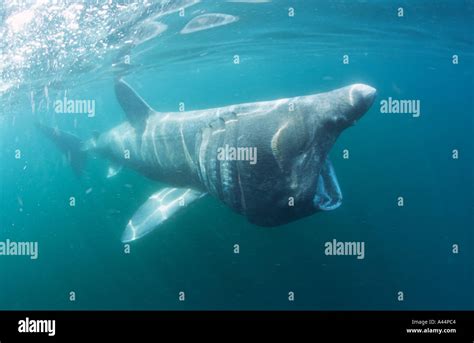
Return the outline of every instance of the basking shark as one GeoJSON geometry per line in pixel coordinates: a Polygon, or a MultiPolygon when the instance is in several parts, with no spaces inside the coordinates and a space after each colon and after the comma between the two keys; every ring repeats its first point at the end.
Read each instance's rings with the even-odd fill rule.
{"type": "Polygon", "coordinates": [[[324,93],[267,101],[233,105],[217,108],[183,112],[160,112],[153,110],[122,78],[115,81],[116,96],[127,117],[126,121],[106,132],[84,141],[71,134],[39,124],[39,128],[58,145],[68,157],[74,170],[79,173],[84,165],[86,156],[92,153],[111,161],[108,176],[113,176],[123,167],[132,168],[150,179],[162,182],[169,186],[161,189],[151,195],[129,220],[122,237],[123,242],[133,241],[151,232],[176,213],[206,194],[212,195],[258,226],[278,226],[318,212],[336,209],[341,204],[342,196],[333,166],[328,158],[328,153],[342,131],[351,126],[371,107],[376,95],[376,90],[368,85],[355,84],[324,93]],[[249,152],[253,154],[253,160],[248,160],[249,152]]]}

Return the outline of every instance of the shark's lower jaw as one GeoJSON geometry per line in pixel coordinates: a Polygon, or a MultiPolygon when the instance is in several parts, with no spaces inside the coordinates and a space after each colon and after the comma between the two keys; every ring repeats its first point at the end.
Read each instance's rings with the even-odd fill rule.
{"type": "Polygon", "coordinates": [[[325,211],[333,210],[339,207],[342,203],[342,194],[335,172],[334,168],[332,164],[328,158],[326,158],[325,163],[321,169],[318,179],[316,193],[313,199],[313,205],[315,209],[325,211]]]}

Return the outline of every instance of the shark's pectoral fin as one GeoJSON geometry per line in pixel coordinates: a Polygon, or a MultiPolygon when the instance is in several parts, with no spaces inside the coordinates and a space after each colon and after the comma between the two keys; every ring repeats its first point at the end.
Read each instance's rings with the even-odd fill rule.
{"type": "Polygon", "coordinates": [[[128,223],[122,237],[122,242],[130,242],[142,237],[151,232],[167,219],[180,210],[184,208],[194,201],[205,195],[205,193],[199,192],[191,189],[177,188],[164,188],[150,196],[148,200],[138,209],[128,223]]]}
{"type": "Polygon", "coordinates": [[[129,121],[136,131],[137,135],[141,136],[142,135],[146,125],[146,120],[148,119],[149,115],[156,112],[122,79],[117,79],[115,85],[115,90],[116,96],[127,117],[128,121],[129,121]]]}
{"type": "Polygon", "coordinates": [[[107,172],[107,176],[105,177],[110,178],[115,176],[123,169],[123,165],[119,164],[111,163],[108,168],[107,172]]]}
{"type": "Polygon", "coordinates": [[[318,180],[316,193],[313,200],[313,204],[317,209],[326,211],[336,209],[341,205],[342,201],[342,195],[336,176],[333,165],[327,157],[321,171],[318,180]]]}

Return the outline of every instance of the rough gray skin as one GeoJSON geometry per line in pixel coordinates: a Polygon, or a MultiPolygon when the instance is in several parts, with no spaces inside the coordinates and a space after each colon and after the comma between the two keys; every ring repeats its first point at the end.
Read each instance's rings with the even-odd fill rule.
{"type": "Polygon", "coordinates": [[[87,149],[92,150],[115,162],[136,170],[150,178],[180,188],[189,188],[211,194],[239,213],[247,217],[249,221],[262,226],[274,226],[286,223],[311,214],[319,210],[326,210],[338,207],[342,198],[333,169],[327,157],[328,153],[341,132],[353,124],[367,111],[374,101],[376,90],[368,85],[356,84],[325,93],[271,101],[235,105],[218,108],[186,112],[161,113],[151,110],[124,81],[119,81],[116,86],[117,98],[127,114],[129,120],[87,143],[87,149]],[[234,147],[257,147],[257,163],[253,165],[246,161],[221,161],[217,159],[217,149],[226,145],[234,147]],[[131,153],[129,159],[123,158],[127,150],[131,153]],[[294,206],[289,206],[290,197],[294,199],[294,206]]]}

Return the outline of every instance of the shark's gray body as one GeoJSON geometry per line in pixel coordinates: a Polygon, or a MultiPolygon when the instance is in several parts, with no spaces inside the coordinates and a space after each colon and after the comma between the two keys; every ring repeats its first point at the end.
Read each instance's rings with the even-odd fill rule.
{"type": "Polygon", "coordinates": [[[122,80],[116,83],[117,97],[129,120],[80,146],[82,151],[92,151],[110,160],[115,164],[135,169],[147,177],[167,184],[174,188],[166,188],[155,194],[140,208],[128,224],[122,241],[131,241],[145,235],[182,207],[208,193],[219,199],[234,210],[247,217],[250,222],[263,226],[277,226],[314,213],[320,210],[332,210],[340,205],[342,197],[333,168],[327,157],[330,149],[341,132],[356,122],[370,107],[375,97],[375,89],[360,83],[325,93],[271,101],[242,104],[196,111],[160,113],[153,110],[122,80]],[[255,149],[257,156],[256,164],[241,160],[218,159],[218,149],[226,146],[255,149]]]}

